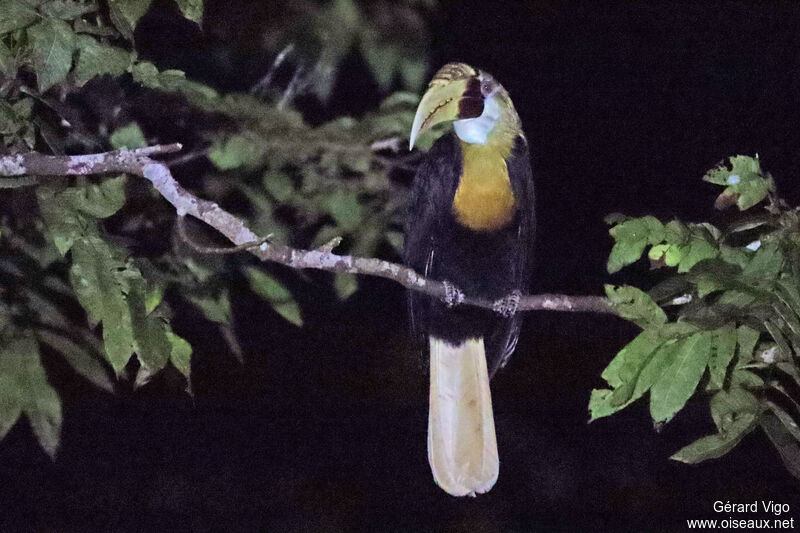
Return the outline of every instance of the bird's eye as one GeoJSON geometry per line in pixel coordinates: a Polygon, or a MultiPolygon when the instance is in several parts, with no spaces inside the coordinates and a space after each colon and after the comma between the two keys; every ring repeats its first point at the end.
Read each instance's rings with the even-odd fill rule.
{"type": "Polygon", "coordinates": [[[488,80],[486,80],[481,83],[481,91],[484,96],[488,96],[492,92],[493,88],[493,84],[488,80]]]}

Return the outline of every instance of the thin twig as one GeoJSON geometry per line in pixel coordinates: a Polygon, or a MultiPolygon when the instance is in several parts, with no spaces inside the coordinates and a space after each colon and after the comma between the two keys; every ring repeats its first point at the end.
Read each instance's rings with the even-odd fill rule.
{"type": "Polygon", "coordinates": [[[13,178],[7,178],[0,181],[0,189],[9,189],[26,187],[39,184],[39,180],[38,177],[24,176],[23,177],[13,178]]]}
{"type": "MultiPolygon", "coordinates": [[[[282,244],[266,242],[268,238],[260,238],[247,227],[244,221],[224,210],[217,203],[196,197],[178,184],[165,163],[154,160],[149,156],[179,151],[181,144],[151,146],[135,150],[124,149],[105,153],[70,156],[54,156],[34,152],[0,157],[0,176],[57,176],[84,175],[123,172],[141,176],[150,181],[159,193],[174,206],[179,217],[190,215],[204,222],[218,231],[235,245],[245,249],[262,260],[276,262],[295,269],[315,269],[338,273],[360,274],[380,277],[397,282],[409,289],[442,299],[452,296],[453,286],[438,280],[427,279],[406,266],[377,259],[335,254],[325,249],[310,250],[296,249],[282,244]]],[[[606,298],[595,296],[571,296],[551,294],[521,296],[516,310],[541,310],[616,314],[606,298]]],[[[461,304],[493,309],[495,302],[488,299],[464,294],[461,304]]]]}
{"type": "Polygon", "coordinates": [[[174,168],[207,156],[207,149],[200,150],[190,151],[169,160],[165,162],[170,168],[174,168]]]}
{"type": "Polygon", "coordinates": [[[261,93],[267,91],[278,69],[287,57],[294,49],[294,44],[290,43],[278,54],[270,67],[264,77],[263,77],[251,88],[250,93],[255,94],[261,93]]]}
{"type": "Polygon", "coordinates": [[[177,220],[177,226],[178,234],[185,243],[195,251],[202,254],[217,255],[227,255],[236,253],[254,248],[270,242],[274,235],[270,234],[262,238],[252,242],[230,247],[209,247],[198,244],[188,234],[185,222],[185,216],[178,215],[177,220]]]}
{"type": "Polygon", "coordinates": [[[291,80],[287,86],[280,100],[276,106],[278,110],[284,109],[299,93],[299,89],[301,85],[301,77],[305,71],[302,65],[298,65],[291,80]]]}

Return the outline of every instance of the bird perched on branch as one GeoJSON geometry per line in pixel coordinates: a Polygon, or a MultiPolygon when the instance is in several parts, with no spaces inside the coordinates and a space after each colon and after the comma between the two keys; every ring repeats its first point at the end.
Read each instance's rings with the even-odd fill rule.
{"type": "Polygon", "coordinates": [[[489,491],[498,479],[499,463],[489,383],[496,370],[504,365],[515,349],[522,317],[515,312],[520,293],[527,288],[530,263],[529,253],[534,227],[533,188],[527,141],[508,93],[492,76],[462,63],[450,63],[441,68],[433,78],[417,109],[410,136],[411,150],[420,134],[443,121],[453,121],[454,131],[438,139],[420,164],[415,177],[406,232],[405,263],[430,278],[445,282],[452,289],[444,302],[416,292],[409,295],[412,325],[428,343],[430,362],[430,397],[428,431],[428,456],[435,483],[452,496],[475,495],[489,491]],[[464,293],[496,301],[493,310],[457,305],[464,293]]]}

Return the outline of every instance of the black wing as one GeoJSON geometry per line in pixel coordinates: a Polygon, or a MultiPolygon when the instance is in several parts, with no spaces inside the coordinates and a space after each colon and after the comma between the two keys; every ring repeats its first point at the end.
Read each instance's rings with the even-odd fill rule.
{"type": "MultiPolygon", "coordinates": [[[[519,211],[515,257],[516,261],[513,285],[522,295],[527,293],[530,281],[535,223],[535,205],[533,179],[527,142],[521,135],[516,141],[514,148],[507,162],[508,171],[519,211]]],[[[504,366],[514,351],[518,340],[523,314],[518,312],[514,317],[500,322],[487,341],[487,354],[500,354],[489,361],[489,372],[490,378],[500,368],[504,366]]]]}
{"type": "MultiPolygon", "coordinates": [[[[405,230],[404,263],[424,276],[428,276],[436,251],[436,243],[434,237],[444,218],[449,212],[449,204],[458,181],[461,170],[461,162],[460,147],[454,134],[450,133],[438,139],[423,159],[417,170],[413,183],[405,230]]],[[[426,309],[430,299],[416,291],[409,291],[408,298],[410,319],[412,330],[419,338],[420,342],[426,342],[427,333],[425,329],[427,325],[426,309]]]]}

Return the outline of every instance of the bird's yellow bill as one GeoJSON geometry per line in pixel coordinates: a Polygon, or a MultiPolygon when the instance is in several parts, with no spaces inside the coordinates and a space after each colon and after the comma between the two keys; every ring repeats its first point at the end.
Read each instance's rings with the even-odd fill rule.
{"type": "Polygon", "coordinates": [[[465,64],[454,63],[446,65],[436,74],[422,98],[416,112],[411,129],[409,149],[413,149],[415,142],[420,135],[437,124],[447,121],[479,117],[483,110],[483,99],[480,89],[480,81],[477,71],[465,64]]]}

